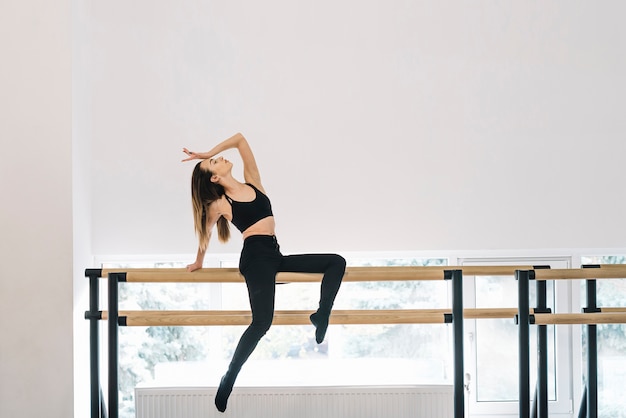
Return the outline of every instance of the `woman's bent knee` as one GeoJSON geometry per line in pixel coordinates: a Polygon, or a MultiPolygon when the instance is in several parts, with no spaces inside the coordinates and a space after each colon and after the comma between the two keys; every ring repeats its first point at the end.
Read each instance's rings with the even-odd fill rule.
{"type": "Polygon", "coordinates": [[[347,264],[345,258],[340,255],[336,254],[334,254],[333,257],[333,264],[338,268],[345,270],[347,264]]]}
{"type": "Polygon", "coordinates": [[[253,317],[253,320],[250,326],[256,330],[256,333],[262,336],[266,334],[267,332],[271,327],[273,320],[273,318],[269,318],[255,319],[253,317]]]}

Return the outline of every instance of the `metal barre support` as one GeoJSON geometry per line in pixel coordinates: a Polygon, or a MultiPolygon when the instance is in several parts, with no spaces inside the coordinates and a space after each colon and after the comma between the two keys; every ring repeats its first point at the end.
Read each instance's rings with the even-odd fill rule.
{"type": "MultiPolygon", "coordinates": [[[[537,418],[548,418],[548,356],[547,354],[548,350],[547,325],[538,325],[537,345],[538,350],[537,357],[538,361],[537,372],[537,418]]],[[[547,283],[544,281],[536,281],[537,298],[536,311],[547,311],[547,283]]]]}
{"type": "Polygon", "coordinates": [[[452,288],[453,304],[452,309],[453,325],[454,365],[454,418],[463,418],[465,414],[464,407],[465,407],[464,390],[464,368],[463,325],[463,275],[461,270],[452,270],[445,273],[451,275],[452,283],[452,288]]]}
{"type": "Polygon", "coordinates": [[[118,286],[120,281],[125,281],[125,273],[108,273],[108,301],[109,309],[108,313],[109,317],[108,324],[108,366],[109,408],[109,418],[118,418],[119,414],[119,384],[118,369],[119,365],[118,344],[118,333],[119,329],[118,320],[119,315],[118,296],[118,286]]]}
{"type": "MultiPolygon", "coordinates": [[[[597,325],[593,324],[587,324],[587,352],[588,356],[587,365],[587,377],[586,386],[587,400],[586,404],[587,408],[587,418],[597,418],[598,414],[597,393],[597,325]]],[[[597,312],[597,300],[596,296],[597,284],[595,279],[586,280],[587,294],[587,306],[584,312],[597,312]]]]}
{"type": "Polygon", "coordinates": [[[519,350],[519,418],[528,418],[530,415],[530,363],[529,359],[530,353],[530,340],[529,336],[530,332],[529,297],[529,290],[530,270],[517,270],[515,276],[518,283],[518,305],[519,309],[518,316],[519,350]]]}
{"type": "Polygon", "coordinates": [[[90,408],[91,418],[98,418],[102,417],[101,403],[102,403],[100,382],[99,363],[99,321],[100,317],[99,310],[99,273],[90,270],[86,270],[85,274],[89,279],[89,311],[85,312],[85,316],[89,321],[90,349],[90,408]]]}

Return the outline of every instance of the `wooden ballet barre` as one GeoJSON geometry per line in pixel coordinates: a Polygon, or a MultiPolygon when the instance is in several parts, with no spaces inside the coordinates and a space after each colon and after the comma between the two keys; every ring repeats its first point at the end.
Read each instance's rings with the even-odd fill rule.
{"type": "MultiPolygon", "coordinates": [[[[203,268],[190,273],[185,269],[118,269],[110,270],[106,269],[101,272],[103,276],[116,272],[126,272],[126,282],[150,282],[155,283],[176,282],[199,283],[203,282],[214,283],[243,283],[244,279],[237,268],[203,268]]],[[[348,267],[342,281],[347,282],[382,281],[429,280],[444,280],[444,269],[438,268],[420,269],[419,271],[414,267],[348,267]]],[[[277,273],[277,282],[287,283],[298,282],[302,283],[311,282],[320,282],[322,275],[318,273],[277,273]]]]}
{"type": "Polygon", "coordinates": [[[601,307],[599,308],[601,312],[608,312],[615,313],[622,312],[626,312],[626,307],[601,307]]]}
{"type": "MultiPolygon", "coordinates": [[[[390,281],[428,280],[442,280],[446,277],[444,271],[461,270],[465,276],[487,276],[514,275],[516,270],[533,270],[533,266],[430,266],[356,267],[347,267],[343,282],[390,281]]],[[[163,283],[171,282],[188,283],[239,283],[244,281],[237,268],[203,268],[190,273],[185,268],[116,268],[98,270],[100,277],[106,277],[111,273],[125,273],[126,282],[163,283]]],[[[322,274],[296,273],[278,273],[277,282],[319,282],[322,274]]]]}
{"type": "Polygon", "coordinates": [[[531,323],[538,325],[567,324],[622,324],[626,323],[626,312],[601,312],[599,313],[569,313],[547,314],[535,314],[531,319],[531,323]]]}
{"type": "MultiPolygon", "coordinates": [[[[469,319],[511,319],[515,317],[518,313],[518,308],[465,308],[464,311],[464,318],[469,319]]],[[[530,314],[534,314],[534,309],[531,308],[529,312],[530,314]]]]}
{"type": "Polygon", "coordinates": [[[598,264],[599,268],[604,269],[616,268],[619,269],[626,267],[626,264],[598,264]]]}
{"type": "MultiPolygon", "coordinates": [[[[122,321],[122,325],[131,326],[204,326],[223,325],[227,326],[244,325],[250,325],[252,318],[250,311],[228,311],[224,310],[202,311],[120,311],[119,316],[122,321]]],[[[451,322],[451,314],[440,310],[410,310],[336,310],[331,313],[330,324],[427,324],[447,323],[451,322]]],[[[273,325],[311,325],[309,317],[314,311],[276,311],[274,316],[273,325]]],[[[102,312],[102,319],[108,319],[108,313],[102,312]]]]}
{"type": "Polygon", "coordinates": [[[562,269],[542,269],[534,270],[535,278],[537,280],[558,280],[581,279],[612,279],[626,278],[626,265],[621,265],[621,267],[601,268],[562,269]]]}
{"type": "MultiPolygon", "coordinates": [[[[533,266],[523,265],[516,266],[435,266],[347,267],[344,282],[395,281],[424,280],[443,280],[445,276],[444,271],[461,270],[464,276],[499,276],[514,275],[516,270],[533,270],[537,280],[626,278],[626,265],[602,265],[598,268],[564,269],[537,269],[533,266]]],[[[101,277],[106,277],[111,273],[125,273],[126,282],[161,283],[240,283],[244,281],[242,276],[237,268],[204,268],[190,273],[184,268],[117,268],[98,270],[101,277]]],[[[319,282],[322,274],[302,273],[279,273],[276,280],[283,283],[296,282],[319,282]]]]}
{"type": "MultiPolygon", "coordinates": [[[[133,311],[120,311],[118,316],[125,319],[125,326],[174,326],[249,325],[252,319],[251,312],[246,310],[194,310],[172,311],[137,310],[133,311]]],[[[330,319],[330,324],[414,324],[445,323],[451,321],[452,309],[412,309],[384,310],[334,310],[330,319]]],[[[464,317],[468,319],[513,319],[517,313],[517,308],[469,308],[464,310],[464,317]]],[[[275,312],[273,325],[310,325],[309,315],[314,311],[294,310],[280,310],[275,312]]],[[[108,311],[102,311],[101,319],[108,320],[108,311]]],[[[530,313],[534,313],[531,308],[530,313]]]]}

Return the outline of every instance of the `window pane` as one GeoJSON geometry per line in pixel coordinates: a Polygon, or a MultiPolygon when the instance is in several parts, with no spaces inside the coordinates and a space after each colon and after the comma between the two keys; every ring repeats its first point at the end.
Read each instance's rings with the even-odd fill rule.
{"type": "MultiPolygon", "coordinates": [[[[120,418],[134,418],[134,389],[138,384],[153,380],[157,366],[166,363],[206,361],[210,351],[205,348],[211,332],[211,327],[120,327],[119,332],[119,365],[120,397],[120,418]]],[[[210,309],[211,287],[205,284],[159,283],[120,283],[118,299],[120,310],[175,310],[210,309]]],[[[107,263],[102,268],[184,268],[183,263],[107,263]]]]}
{"type": "MultiPolygon", "coordinates": [[[[360,376],[358,380],[346,381],[346,376],[338,373],[324,379],[316,378],[312,380],[326,384],[362,384],[365,377],[370,384],[385,382],[398,384],[448,381],[450,374],[452,350],[448,327],[443,325],[330,325],[326,342],[320,345],[316,344],[310,326],[274,326],[257,347],[250,360],[290,359],[308,361],[345,361],[358,369],[348,375],[360,376]],[[362,369],[378,363],[369,376],[362,376],[362,369]]],[[[343,282],[333,309],[405,309],[442,308],[450,305],[447,284],[442,281],[392,282],[343,282]]],[[[319,283],[290,283],[277,286],[276,309],[316,310],[319,298],[319,283]]],[[[368,259],[348,260],[348,266],[377,266],[444,265],[445,259],[368,259]]],[[[223,309],[249,309],[245,285],[225,284],[222,288],[223,309]]],[[[225,349],[223,360],[229,359],[242,331],[242,327],[224,327],[221,331],[225,349]]],[[[308,377],[313,376],[320,370],[327,370],[329,365],[317,366],[311,362],[311,369],[307,373],[308,377]]],[[[293,376],[301,381],[302,376],[293,376]]],[[[294,384],[286,380],[283,384],[294,384]]],[[[292,362],[287,368],[295,367],[292,362]]],[[[302,362],[297,367],[304,367],[302,362]]],[[[272,367],[280,367],[278,363],[272,367]]]]}
{"type": "MultiPolygon", "coordinates": [[[[626,418],[626,405],[624,398],[622,386],[626,378],[626,324],[600,324],[596,326],[597,331],[598,363],[598,410],[599,416],[607,416],[618,418],[626,418]]],[[[624,307],[626,298],[626,279],[606,279],[597,281],[597,306],[602,307],[624,307]]],[[[626,264],[626,257],[620,256],[605,256],[603,257],[582,257],[582,264],[626,264]]],[[[583,373],[586,374],[587,360],[587,327],[583,325],[583,373]]],[[[586,282],[581,280],[581,305],[586,307],[586,282]]]]}
{"type": "MultiPolygon", "coordinates": [[[[477,367],[476,386],[476,401],[481,402],[517,402],[519,393],[519,351],[518,338],[519,330],[512,319],[481,319],[476,321],[476,363],[477,367]]],[[[489,276],[487,277],[476,277],[475,284],[476,308],[518,308],[518,282],[509,276],[489,276]]],[[[548,383],[548,395],[550,400],[556,400],[554,349],[555,345],[554,326],[548,326],[548,383]]],[[[554,295],[552,282],[547,282],[547,299],[549,308],[554,309],[554,295]]],[[[536,356],[531,356],[531,382],[536,380],[537,360],[536,356]]],[[[532,326],[530,330],[530,347],[536,347],[537,327],[532,326]]],[[[530,291],[530,307],[535,306],[536,294],[535,282],[531,282],[530,291]]]]}
{"type": "MultiPolygon", "coordinates": [[[[389,324],[387,325],[354,325],[332,326],[337,328],[330,354],[345,359],[359,358],[366,359],[387,359],[389,370],[394,370],[395,377],[388,372],[386,377],[378,375],[381,381],[398,384],[408,384],[449,381],[452,374],[452,341],[449,326],[438,324],[389,324]],[[392,359],[402,360],[402,371],[392,366],[392,359]]],[[[388,282],[350,282],[344,283],[335,303],[335,309],[421,309],[450,307],[450,299],[447,282],[442,281],[392,281],[388,282]]],[[[349,266],[408,266],[445,265],[446,259],[362,259],[349,261],[349,266]]]]}

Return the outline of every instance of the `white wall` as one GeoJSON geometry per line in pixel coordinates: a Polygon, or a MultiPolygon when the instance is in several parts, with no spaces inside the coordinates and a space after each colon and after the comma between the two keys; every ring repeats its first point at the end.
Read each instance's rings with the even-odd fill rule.
{"type": "MultiPolygon", "coordinates": [[[[81,102],[82,92],[90,88],[91,78],[88,72],[74,70],[72,74],[72,151],[73,213],[74,299],[74,398],[75,418],[88,416],[90,409],[89,389],[90,385],[89,352],[89,322],[84,319],[84,312],[89,309],[88,279],[84,277],[84,270],[94,266],[91,244],[92,180],[91,136],[92,104],[81,102]]],[[[90,14],[90,4],[79,0],[72,0],[72,65],[73,69],[80,69],[91,59],[90,46],[85,40],[91,32],[89,19],[84,18],[90,14]]],[[[103,379],[103,386],[106,386],[106,379],[103,379]]]]}
{"type": "MultiPolygon", "coordinates": [[[[0,5],[0,51],[0,137],[2,148],[0,183],[3,200],[0,221],[0,417],[72,417],[72,323],[86,307],[80,273],[92,254],[156,254],[194,251],[188,193],[190,166],[178,164],[182,145],[203,150],[236,131],[243,131],[253,144],[278,216],[280,238],[287,250],[412,250],[565,247],[626,247],[620,217],[626,206],[619,192],[625,128],[622,116],[625,28],[619,22],[626,6],[621,1],[479,2],[356,1],[303,3],[290,1],[246,2],[92,1],[76,2],[72,24],[72,2],[4,0],[0,5]],[[599,197],[600,203],[586,202],[587,195],[599,197]],[[72,125],[72,97],[76,116],[72,125]]],[[[84,328],[77,326],[77,346],[84,328]]],[[[237,243],[217,250],[234,251],[237,243]]]]}
{"type": "Polygon", "coordinates": [[[0,190],[2,201],[0,212],[0,396],[0,417],[52,417],[65,418],[73,416],[73,370],[72,327],[73,323],[72,218],[71,79],[71,1],[17,0],[3,0],[0,4],[0,139],[1,143],[0,190]]]}
{"type": "MultiPolygon", "coordinates": [[[[192,164],[179,164],[182,146],[203,151],[236,131],[243,131],[255,150],[277,216],[279,237],[285,250],[381,250],[496,249],[625,247],[624,225],[618,221],[626,208],[620,186],[626,127],[621,107],[626,88],[624,2],[550,1],[492,1],[456,2],[367,0],[300,2],[286,0],[221,2],[202,0],[179,1],[92,2],[91,20],[93,61],[81,71],[90,73],[94,81],[83,97],[92,104],[94,178],[93,245],[96,254],[194,253],[188,188],[192,164]]],[[[228,247],[214,246],[213,251],[238,251],[238,240],[228,247]]]]}

